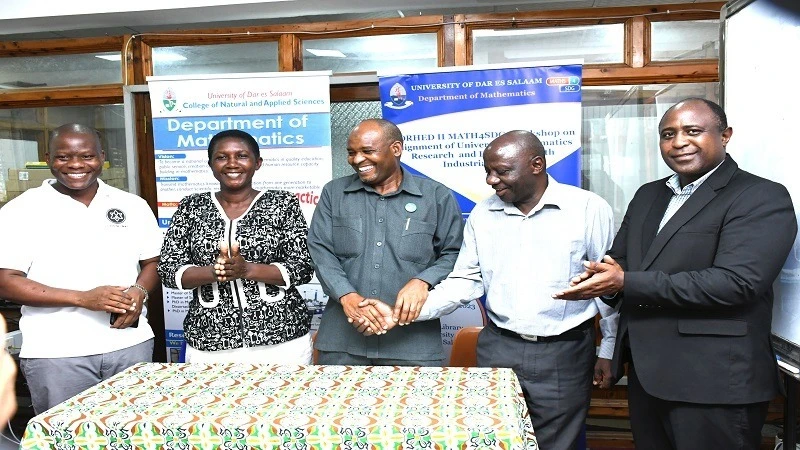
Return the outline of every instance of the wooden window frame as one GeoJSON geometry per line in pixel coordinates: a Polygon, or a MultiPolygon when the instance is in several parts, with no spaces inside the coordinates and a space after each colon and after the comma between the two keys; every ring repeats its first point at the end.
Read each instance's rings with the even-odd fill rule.
{"type": "MultiPolygon", "coordinates": [[[[205,45],[278,41],[278,71],[303,71],[302,42],[319,39],[359,37],[415,33],[437,33],[437,60],[439,67],[446,63],[444,58],[446,42],[445,34],[443,30],[444,16],[418,16],[420,17],[310,23],[297,25],[281,25],[217,28],[179,31],[168,33],[148,33],[141,35],[141,43],[148,48],[191,45],[205,45]]],[[[145,66],[144,76],[152,74],[152,66],[149,71],[145,66]]]]}
{"type": "Polygon", "coordinates": [[[597,8],[593,9],[492,14],[460,15],[454,16],[457,23],[456,44],[455,61],[471,65],[473,53],[472,34],[474,30],[490,28],[525,28],[593,25],[623,23],[625,27],[624,50],[624,62],[620,64],[585,64],[583,70],[583,84],[589,86],[702,82],[719,82],[719,68],[718,59],[651,63],[650,21],[677,21],[719,19],[723,2],[635,7],[597,8]]]}
{"type": "MultiPolygon", "coordinates": [[[[122,102],[122,85],[145,84],[147,76],[153,73],[152,48],[186,45],[208,45],[228,43],[278,41],[278,71],[302,71],[302,41],[324,38],[437,32],[437,62],[440,67],[469,65],[472,61],[472,32],[477,29],[490,28],[543,27],[620,23],[625,25],[624,64],[588,64],[584,66],[584,84],[588,86],[698,82],[719,82],[719,63],[717,59],[652,63],[650,56],[650,22],[718,19],[723,2],[615,8],[598,8],[574,10],[413,17],[259,26],[215,28],[93,38],[32,41],[0,41],[0,58],[114,51],[120,51],[125,57],[121,65],[123,83],[0,91],[0,108],[105,104],[122,102]]],[[[377,89],[359,90],[359,100],[375,95],[377,89]]]]}
{"type": "MultiPolygon", "coordinates": [[[[0,108],[18,108],[54,106],[95,105],[122,102],[122,83],[76,86],[57,86],[51,87],[14,90],[0,90],[0,108]]],[[[125,37],[121,36],[108,37],[30,41],[0,41],[0,58],[40,56],[69,55],[91,53],[120,51],[125,37]]],[[[121,78],[125,79],[125,64],[120,61],[121,78]]]]}

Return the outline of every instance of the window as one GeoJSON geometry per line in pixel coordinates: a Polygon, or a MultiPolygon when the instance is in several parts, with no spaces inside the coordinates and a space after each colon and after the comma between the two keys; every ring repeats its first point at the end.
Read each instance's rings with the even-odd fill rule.
{"type": "Polygon", "coordinates": [[[154,75],[184,75],[207,74],[273,72],[278,71],[278,48],[276,42],[261,42],[257,43],[246,43],[192,46],[158,47],[152,49],[154,75]]]}
{"type": "Polygon", "coordinates": [[[425,33],[423,34],[406,34],[307,40],[303,41],[303,68],[308,71],[321,70],[330,70],[335,73],[377,71],[394,71],[413,72],[438,66],[438,39],[436,33],[425,33]]]}
{"type": "Polygon", "coordinates": [[[473,30],[473,64],[524,62],[534,60],[543,60],[583,58],[585,64],[610,63],[622,63],[624,59],[624,24],[603,25],[517,29],[473,30]]]}
{"type": "Polygon", "coordinates": [[[652,22],[651,27],[652,61],[666,61],[696,59],[717,59],[719,55],[720,24],[718,20],[699,20],[691,21],[652,22]]]}
{"type": "Polygon", "coordinates": [[[118,83],[122,83],[121,53],[102,52],[101,53],[72,54],[49,56],[14,57],[0,58],[0,89],[45,88],[52,87],[90,85],[118,83]]]}

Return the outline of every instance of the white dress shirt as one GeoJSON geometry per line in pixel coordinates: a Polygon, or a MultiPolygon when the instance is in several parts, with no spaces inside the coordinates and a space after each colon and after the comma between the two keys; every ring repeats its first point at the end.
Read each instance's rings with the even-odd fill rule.
{"type": "Polygon", "coordinates": [[[478,204],[472,212],[464,228],[464,241],[452,273],[432,290],[417,320],[429,320],[449,313],[486,293],[486,307],[489,318],[500,327],[521,334],[541,336],[558,335],[601,313],[600,327],[603,336],[599,356],[610,359],[613,352],[619,313],[598,299],[571,301],[552,299],[551,294],[568,287],[570,278],[584,272],[583,260],[601,260],[612,243],[614,231],[612,209],[605,200],[595,194],[573,186],[561,184],[549,177],[547,187],[539,203],[526,215],[512,204],[506,203],[494,195],[478,204]]]}

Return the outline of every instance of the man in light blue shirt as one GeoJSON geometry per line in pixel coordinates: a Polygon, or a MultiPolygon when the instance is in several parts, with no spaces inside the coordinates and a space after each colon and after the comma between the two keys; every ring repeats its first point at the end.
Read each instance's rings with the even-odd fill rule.
{"type": "Polygon", "coordinates": [[[536,136],[526,131],[513,131],[496,138],[483,153],[487,182],[497,193],[477,205],[466,223],[463,243],[452,273],[430,293],[417,320],[426,320],[439,317],[485,294],[489,322],[478,338],[478,366],[512,368],[520,379],[540,447],[550,450],[574,448],[588,413],[592,382],[606,388],[610,385],[610,359],[612,355],[618,317],[616,312],[598,299],[570,302],[551,298],[552,292],[568,285],[570,278],[583,271],[582,261],[602,259],[613,238],[613,212],[608,203],[593,193],[557,182],[547,175],[544,147],[536,136]],[[594,317],[600,312],[603,337],[599,358],[596,358],[594,317]]]}

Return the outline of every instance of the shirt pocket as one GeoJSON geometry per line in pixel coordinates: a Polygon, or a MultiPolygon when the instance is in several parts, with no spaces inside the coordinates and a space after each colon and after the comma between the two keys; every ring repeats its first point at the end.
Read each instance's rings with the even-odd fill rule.
{"type": "Polygon", "coordinates": [[[431,260],[435,258],[433,244],[433,238],[436,228],[436,224],[413,219],[409,219],[408,226],[404,228],[400,240],[399,247],[397,251],[398,257],[403,260],[420,264],[428,264],[431,260]]]}
{"type": "Polygon", "coordinates": [[[536,257],[533,257],[518,249],[513,250],[527,261],[526,267],[530,267],[531,275],[534,279],[540,279],[542,284],[548,288],[555,288],[562,289],[568,287],[570,278],[583,272],[584,270],[582,263],[585,258],[586,248],[585,243],[581,240],[574,240],[556,236],[539,236],[537,248],[536,257]]]}
{"type": "Polygon", "coordinates": [[[362,217],[355,217],[332,216],[332,234],[334,247],[334,251],[337,257],[344,258],[352,258],[360,256],[363,252],[364,242],[362,217]]]}

